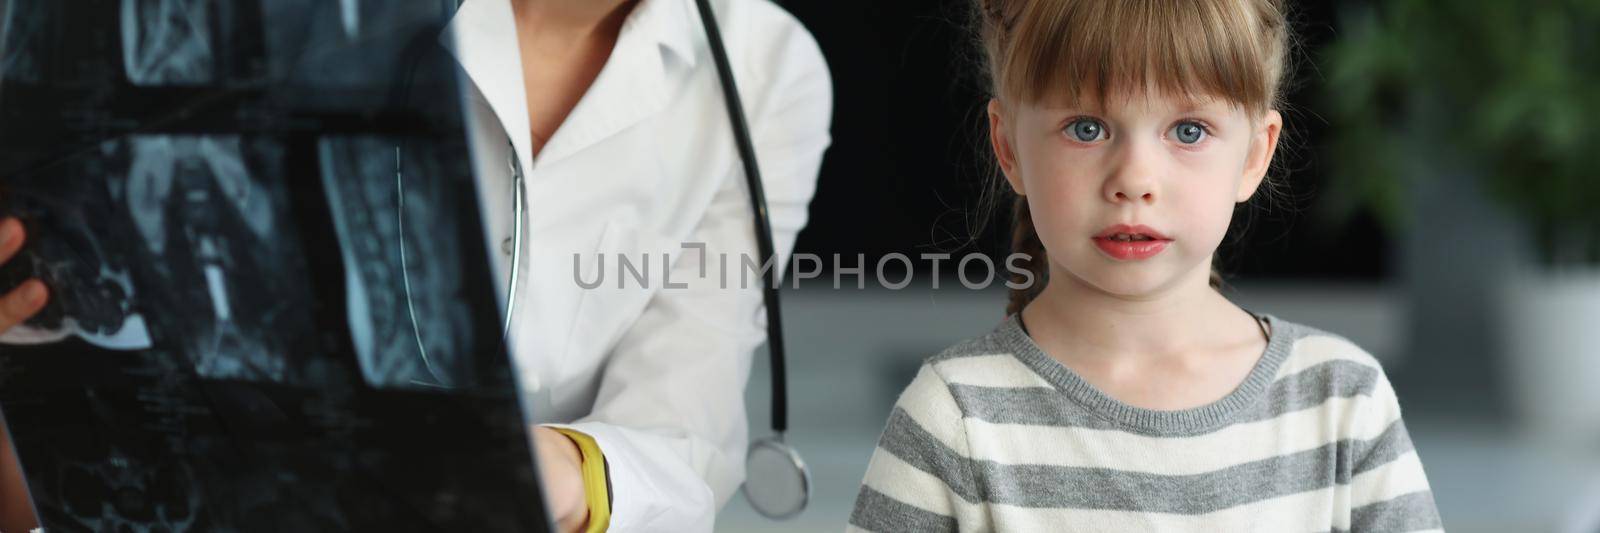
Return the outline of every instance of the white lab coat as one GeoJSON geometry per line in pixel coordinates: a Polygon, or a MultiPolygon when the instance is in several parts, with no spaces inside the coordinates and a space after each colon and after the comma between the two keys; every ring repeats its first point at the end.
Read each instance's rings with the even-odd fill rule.
{"type": "MultiPolygon", "coordinates": [[[[534,157],[510,0],[466,0],[451,22],[445,41],[466,72],[469,127],[497,280],[503,296],[508,272],[513,193],[508,150],[515,148],[525,171],[528,212],[511,347],[530,422],[563,424],[593,436],[609,461],[613,485],[613,531],[711,531],[716,511],[735,494],[743,479],[748,430],[743,398],[753,351],[765,338],[765,316],[759,282],[739,283],[741,257],[758,257],[749,198],[710,50],[692,0],[642,0],[628,16],[610,58],[590,88],[539,154],[534,157]],[[617,270],[620,254],[638,268],[647,255],[647,288],[617,270]],[[583,281],[604,280],[600,288],[584,290],[575,277],[575,253],[583,281]],[[682,243],[705,243],[704,262],[698,249],[683,249],[682,243]],[[728,256],[726,289],[718,257],[728,256]],[[604,274],[598,272],[597,254],[604,255],[604,274]]],[[[786,263],[807,213],[822,155],[831,140],[832,83],[824,59],[810,34],[788,14],[766,0],[718,0],[713,2],[753,134],[781,265],[786,263]]]]}

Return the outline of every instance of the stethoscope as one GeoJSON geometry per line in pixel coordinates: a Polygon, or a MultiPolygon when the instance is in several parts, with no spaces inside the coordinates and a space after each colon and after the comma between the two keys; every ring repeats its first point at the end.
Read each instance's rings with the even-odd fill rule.
{"type": "MultiPolygon", "coordinates": [[[[785,356],[776,269],[762,269],[763,295],[767,316],[768,342],[772,380],[772,435],[753,441],[748,450],[746,461],[746,480],[741,490],[753,508],[768,518],[781,519],[792,517],[804,510],[810,500],[811,484],[809,470],[798,452],[785,441],[787,422],[785,356]]],[[[770,264],[775,253],[769,214],[749,128],[727,54],[709,0],[695,0],[713,57],[743,168],[753,212],[760,264],[770,264]]],[[[515,309],[526,217],[525,195],[526,185],[520,160],[513,146],[508,161],[513,179],[513,227],[511,241],[512,258],[507,291],[505,319],[501,336],[508,337],[515,309]]],[[[411,325],[425,369],[439,386],[449,386],[429,359],[421,336],[405,261],[406,253],[404,234],[404,185],[401,170],[401,151],[396,146],[395,160],[402,278],[411,325]]]]}
{"type": "MultiPolygon", "coordinates": [[[[746,458],[746,479],[742,490],[751,506],[764,516],[777,519],[793,517],[805,509],[810,497],[810,473],[801,455],[785,441],[787,422],[785,356],[779,298],[776,279],[778,268],[762,270],[763,292],[767,316],[768,342],[772,380],[772,435],[752,442],[746,458]]],[[[775,254],[769,214],[751,137],[729,61],[709,0],[695,0],[718,73],[727,109],[745,174],[754,217],[760,264],[769,264],[775,254]]]]}

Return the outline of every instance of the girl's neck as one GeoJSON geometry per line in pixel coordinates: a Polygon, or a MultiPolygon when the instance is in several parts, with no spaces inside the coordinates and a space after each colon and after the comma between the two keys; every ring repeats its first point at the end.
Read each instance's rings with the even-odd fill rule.
{"type": "Polygon", "coordinates": [[[1073,358],[1157,358],[1191,352],[1195,349],[1228,342],[1229,325],[1238,323],[1236,315],[1248,315],[1209,286],[1209,270],[1200,268],[1169,286],[1137,298],[1106,293],[1052,264],[1049,283],[1043,292],[1024,309],[1023,318],[1032,336],[1041,343],[1074,348],[1068,351],[1073,358]]]}

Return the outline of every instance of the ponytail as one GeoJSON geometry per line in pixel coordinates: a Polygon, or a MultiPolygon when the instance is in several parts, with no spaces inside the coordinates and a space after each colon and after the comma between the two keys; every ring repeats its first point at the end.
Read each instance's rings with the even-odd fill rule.
{"type": "Polygon", "coordinates": [[[1024,254],[1026,273],[1013,273],[1011,277],[1011,286],[1016,288],[1010,289],[1006,311],[1007,315],[1017,314],[1042,291],[1047,283],[1049,271],[1046,252],[1033,223],[1026,196],[1016,195],[1013,205],[1012,242],[1011,246],[1013,254],[1024,254]],[[1031,273],[1031,284],[1026,277],[1031,273]]]}

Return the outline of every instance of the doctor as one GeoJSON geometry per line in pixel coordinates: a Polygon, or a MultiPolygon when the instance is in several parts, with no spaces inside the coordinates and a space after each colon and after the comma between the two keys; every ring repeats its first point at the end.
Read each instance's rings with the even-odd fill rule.
{"type": "MultiPolygon", "coordinates": [[[[758,258],[749,200],[717,75],[693,0],[465,0],[449,25],[455,38],[442,40],[467,73],[469,134],[488,221],[512,221],[512,161],[525,176],[527,214],[509,344],[518,368],[550,504],[562,531],[711,531],[715,515],[743,482],[747,432],[743,395],[753,351],[766,337],[760,283],[739,284],[742,257],[758,258]],[[644,269],[647,287],[615,270],[622,258],[644,269]],[[584,477],[585,461],[599,462],[606,478],[584,477]],[[584,290],[582,281],[604,280],[600,287],[584,290]]],[[[783,266],[806,219],[822,154],[830,143],[831,79],[814,39],[795,19],[767,0],[713,0],[751,130],[769,206],[778,264],[783,266]]],[[[42,284],[31,280],[0,298],[0,333],[42,308],[42,284]]],[[[501,295],[511,266],[511,223],[489,224],[489,236],[501,295]]],[[[9,218],[0,223],[0,262],[22,245],[22,226],[9,218]]],[[[15,469],[0,463],[0,484],[15,469]]]]}

